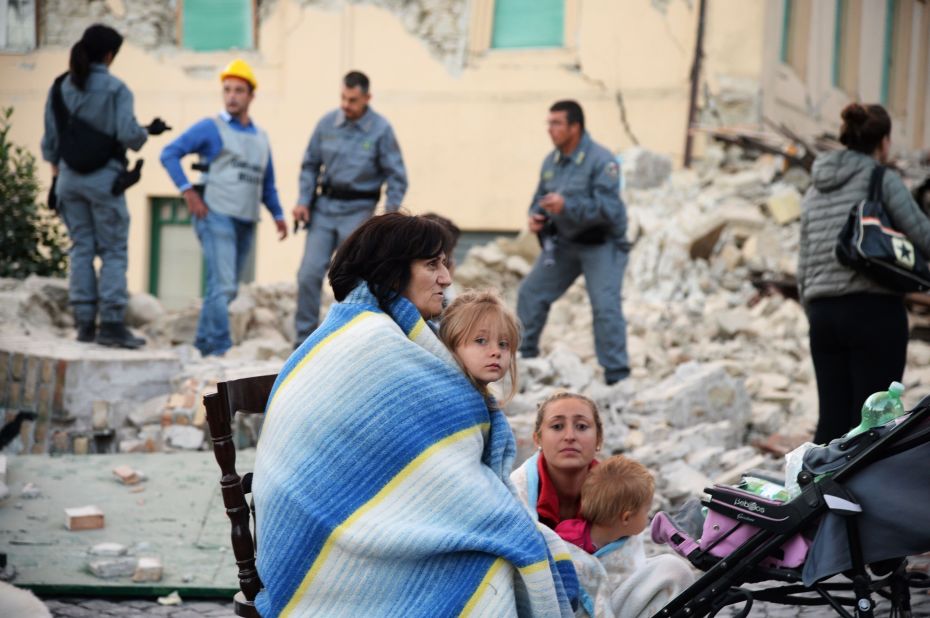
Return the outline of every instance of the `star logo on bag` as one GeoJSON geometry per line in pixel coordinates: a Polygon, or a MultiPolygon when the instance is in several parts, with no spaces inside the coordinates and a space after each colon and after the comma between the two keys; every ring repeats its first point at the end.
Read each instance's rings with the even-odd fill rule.
{"type": "Polygon", "coordinates": [[[892,244],[894,251],[896,260],[898,264],[909,269],[913,269],[915,262],[915,257],[913,247],[910,241],[900,238],[892,238],[892,244]]]}

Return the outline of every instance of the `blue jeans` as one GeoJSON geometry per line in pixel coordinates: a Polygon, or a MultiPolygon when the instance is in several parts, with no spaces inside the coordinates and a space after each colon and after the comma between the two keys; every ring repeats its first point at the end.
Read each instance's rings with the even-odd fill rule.
{"type": "Polygon", "coordinates": [[[540,336],[547,319],[551,304],[563,294],[580,274],[584,274],[588,294],[592,307],[596,355],[608,381],[623,379],[630,374],[626,343],[626,324],[622,311],[621,299],[623,278],[629,253],[611,240],[599,245],[584,245],[560,240],[557,245],[555,265],[546,267],[541,256],[520,286],[518,293],[517,314],[524,327],[524,335],[520,348],[523,357],[537,357],[540,336]]]}
{"type": "Polygon", "coordinates": [[[232,345],[229,326],[228,304],[235,298],[240,277],[254,237],[254,223],[216,213],[211,210],[206,217],[193,219],[194,228],[202,247],[206,272],[206,288],[198,324],[195,345],[204,356],[224,354],[232,345]]]}
{"type": "Polygon", "coordinates": [[[61,212],[71,240],[70,259],[69,298],[76,322],[95,322],[99,310],[101,322],[123,322],[128,298],[126,273],[128,261],[128,237],[130,217],[124,196],[112,196],[109,191],[112,181],[112,171],[104,170],[84,176],[63,169],[58,181],[57,192],[61,212]],[[101,258],[99,278],[93,263],[97,255],[101,258]]]}

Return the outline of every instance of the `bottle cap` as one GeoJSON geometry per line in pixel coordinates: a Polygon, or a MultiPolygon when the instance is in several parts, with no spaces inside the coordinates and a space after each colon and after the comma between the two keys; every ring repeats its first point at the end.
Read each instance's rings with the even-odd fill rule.
{"type": "Polygon", "coordinates": [[[900,396],[905,390],[904,385],[897,381],[893,381],[890,385],[888,389],[889,393],[896,397],[900,397],[900,396]]]}

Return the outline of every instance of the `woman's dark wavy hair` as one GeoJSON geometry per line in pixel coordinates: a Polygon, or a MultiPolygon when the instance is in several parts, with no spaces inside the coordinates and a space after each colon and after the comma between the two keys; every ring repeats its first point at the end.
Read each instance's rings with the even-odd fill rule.
{"type": "Polygon", "coordinates": [[[124,39],[114,28],[101,24],[94,24],[87,28],[79,41],[72,46],[70,54],[69,66],[70,78],[73,84],[80,90],[84,91],[90,71],[90,64],[103,62],[107,54],[111,53],[115,56],[118,52],[124,39]]]}
{"type": "Polygon", "coordinates": [[[888,113],[880,104],[868,104],[850,103],[840,112],[843,122],[840,132],[840,142],[851,150],[866,154],[872,155],[885,137],[890,135],[892,126],[891,119],[888,113]]]}
{"type": "Polygon", "coordinates": [[[450,232],[443,224],[427,218],[395,212],[369,218],[359,226],[338,249],[333,259],[329,274],[329,279],[336,300],[341,301],[362,281],[367,282],[382,309],[386,310],[389,304],[403,293],[410,281],[412,261],[419,259],[432,259],[444,252],[449,257],[453,244],[450,232]]]}

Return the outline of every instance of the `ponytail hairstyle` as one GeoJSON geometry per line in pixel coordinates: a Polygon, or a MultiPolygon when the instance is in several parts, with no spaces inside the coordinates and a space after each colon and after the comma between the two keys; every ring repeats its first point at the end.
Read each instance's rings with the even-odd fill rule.
{"type": "Polygon", "coordinates": [[[84,91],[90,71],[90,64],[103,62],[108,54],[115,56],[118,52],[124,39],[114,28],[101,24],[93,24],[85,30],[81,39],[72,46],[70,54],[69,68],[71,82],[80,90],[84,91]]]}
{"type": "Polygon", "coordinates": [[[883,139],[891,134],[891,119],[888,113],[880,104],[868,104],[850,103],[842,110],[841,117],[843,122],[840,132],[840,142],[850,149],[871,156],[880,145],[883,139]]]}

